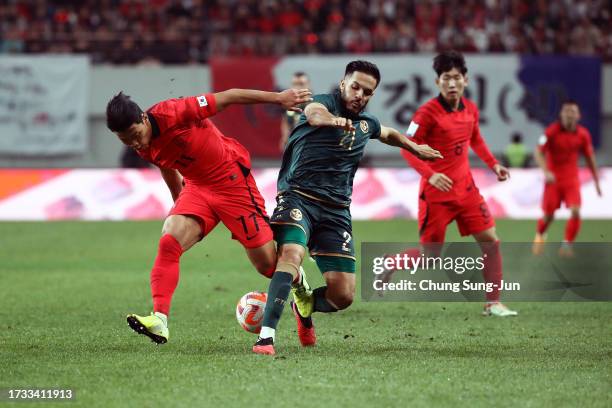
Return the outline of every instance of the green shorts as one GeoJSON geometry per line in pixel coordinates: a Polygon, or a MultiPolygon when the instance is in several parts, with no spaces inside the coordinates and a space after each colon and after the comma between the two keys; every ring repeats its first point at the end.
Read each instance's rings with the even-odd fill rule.
{"type": "Polygon", "coordinates": [[[272,215],[270,223],[274,233],[274,238],[279,246],[284,244],[293,243],[301,245],[309,249],[311,255],[316,261],[321,273],[330,271],[355,273],[355,254],[352,235],[352,227],[350,211],[349,207],[331,206],[294,192],[285,192],[277,197],[277,206],[272,215]]]}

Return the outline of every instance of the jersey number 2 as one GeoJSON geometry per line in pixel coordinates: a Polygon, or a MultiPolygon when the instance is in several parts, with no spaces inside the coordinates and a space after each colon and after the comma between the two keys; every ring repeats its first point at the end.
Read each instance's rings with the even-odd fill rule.
{"type": "Polygon", "coordinates": [[[351,252],[351,250],[349,246],[348,246],[352,239],[351,235],[346,231],[342,234],[345,239],[342,246],[342,250],[347,252],[351,252]]]}

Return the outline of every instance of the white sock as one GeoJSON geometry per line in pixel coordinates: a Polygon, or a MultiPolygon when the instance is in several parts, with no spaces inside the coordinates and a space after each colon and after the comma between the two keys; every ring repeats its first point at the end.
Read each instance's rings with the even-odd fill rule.
{"type": "Polygon", "coordinates": [[[166,327],[168,326],[168,324],[167,319],[168,319],[167,315],[164,314],[160,312],[155,312],[154,315],[160,318],[166,327]]]}
{"type": "Polygon", "coordinates": [[[264,326],[263,326],[259,335],[259,337],[263,339],[268,338],[272,338],[273,342],[274,340],[275,334],[275,330],[276,329],[264,326]]]}

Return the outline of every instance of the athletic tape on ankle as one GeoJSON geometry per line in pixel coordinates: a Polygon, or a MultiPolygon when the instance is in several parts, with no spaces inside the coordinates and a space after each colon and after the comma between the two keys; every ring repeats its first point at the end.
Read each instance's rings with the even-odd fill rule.
{"type": "Polygon", "coordinates": [[[290,273],[295,277],[299,276],[299,265],[297,265],[293,264],[293,263],[281,261],[277,263],[276,271],[278,271],[290,273]]]}

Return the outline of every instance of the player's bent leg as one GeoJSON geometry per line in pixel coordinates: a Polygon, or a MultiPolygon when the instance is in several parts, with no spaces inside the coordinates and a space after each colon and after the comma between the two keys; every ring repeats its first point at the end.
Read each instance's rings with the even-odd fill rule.
{"type": "Polygon", "coordinates": [[[554,211],[549,213],[545,213],[543,217],[537,221],[536,235],[535,235],[532,247],[532,253],[535,255],[541,255],[544,251],[545,247],[545,243],[547,239],[546,231],[554,219],[554,211]]]}
{"type": "Polygon", "coordinates": [[[580,211],[580,206],[572,206],[570,208],[571,214],[569,219],[566,224],[564,240],[559,250],[559,255],[562,257],[573,257],[574,253],[572,244],[573,244],[580,229],[581,224],[580,211]]]}
{"type": "Polygon", "coordinates": [[[162,228],[162,235],[168,234],[173,236],[179,243],[185,252],[202,239],[203,235],[203,230],[201,222],[197,217],[190,215],[177,215],[171,215],[167,217],[162,228]]]}
{"type": "Polygon", "coordinates": [[[273,240],[271,240],[258,248],[245,248],[249,259],[258,272],[262,275],[270,279],[271,279],[276,269],[277,259],[276,247],[273,240]]]}
{"type": "Polygon", "coordinates": [[[497,235],[495,227],[491,227],[484,231],[473,234],[474,238],[479,244],[483,253],[484,263],[483,273],[485,282],[493,284],[493,290],[486,293],[486,303],[484,308],[483,315],[489,316],[491,315],[500,317],[513,316],[517,316],[517,312],[509,309],[500,302],[500,296],[499,289],[501,285],[502,275],[502,259],[499,238],[497,235]]]}
{"type": "Polygon", "coordinates": [[[343,310],[349,307],[353,303],[355,292],[355,273],[339,272],[334,272],[330,271],[323,274],[326,282],[326,290],[324,295],[327,302],[337,310],[343,310]]]}
{"type": "Polygon", "coordinates": [[[317,288],[313,291],[315,312],[332,313],[347,308],[353,301],[355,286],[355,260],[351,257],[344,257],[318,254],[315,257],[317,264],[323,275],[326,282],[326,286],[317,288]]]}
{"type": "Polygon", "coordinates": [[[159,344],[167,342],[169,335],[167,319],[173,294],[178,284],[179,276],[179,262],[181,255],[201,238],[202,230],[198,220],[189,216],[179,215],[171,215],[165,221],[158,247],[158,253],[151,271],[150,278],[151,289],[153,300],[153,314],[144,317],[133,314],[127,315],[127,322],[133,330],[150,338],[155,342],[159,344]]]}

